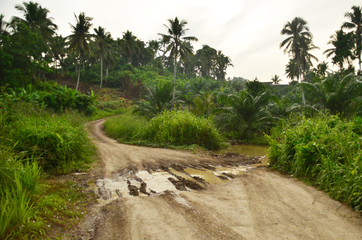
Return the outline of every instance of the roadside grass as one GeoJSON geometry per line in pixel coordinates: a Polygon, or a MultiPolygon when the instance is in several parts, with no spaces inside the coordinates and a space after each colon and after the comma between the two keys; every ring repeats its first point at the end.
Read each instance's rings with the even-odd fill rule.
{"type": "Polygon", "coordinates": [[[362,211],[362,153],[361,149],[362,141],[362,119],[358,117],[349,120],[341,119],[337,116],[326,114],[321,114],[320,116],[309,119],[304,118],[300,120],[296,121],[292,119],[290,122],[285,122],[281,127],[275,128],[269,138],[270,147],[269,154],[270,163],[271,167],[284,173],[291,174],[313,185],[318,187],[329,194],[332,198],[346,203],[351,206],[357,211],[362,211]]]}
{"type": "Polygon", "coordinates": [[[79,114],[73,111],[57,114],[40,107],[35,103],[25,103],[21,101],[13,102],[2,101],[0,107],[0,219],[0,239],[37,239],[49,232],[48,226],[54,224],[67,226],[70,219],[78,218],[77,208],[80,203],[77,199],[81,197],[76,190],[66,186],[58,188],[47,181],[45,177],[68,173],[75,170],[82,171],[87,169],[95,154],[95,149],[89,140],[83,125],[86,119],[79,114]],[[76,203],[74,210],[67,205],[76,203]],[[59,213],[61,217],[51,218],[59,213]],[[70,198],[70,202],[65,200],[70,198]],[[78,197],[72,198],[73,195],[78,197]]]}
{"type": "Polygon", "coordinates": [[[222,137],[218,132],[210,118],[198,117],[187,111],[180,111],[174,110],[172,111],[165,111],[148,121],[148,120],[129,111],[115,118],[109,119],[105,122],[104,127],[106,134],[111,137],[116,139],[121,142],[126,143],[150,146],[155,147],[166,147],[188,149],[192,149],[193,150],[199,147],[211,150],[218,149],[224,146],[224,142],[222,137]]]}

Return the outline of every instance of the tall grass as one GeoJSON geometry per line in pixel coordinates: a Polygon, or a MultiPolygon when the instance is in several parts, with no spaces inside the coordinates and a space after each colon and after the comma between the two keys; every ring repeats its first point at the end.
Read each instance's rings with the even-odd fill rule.
{"type": "Polygon", "coordinates": [[[47,171],[59,173],[66,173],[75,170],[81,170],[85,168],[85,164],[90,162],[94,150],[89,140],[82,124],[82,119],[76,113],[52,114],[42,109],[38,109],[32,105],[20,103],[18,103],[13,106],[14,115],[9,126],[8,140],[9,144],[14,145],[14,150],[18,152],[22,152],[25,156],[37,158],[42,167],[47,171]],[[31,114],[27,109],[32,109],[31,114]]]}
{"type": "Polygon", "coordinates": [[[149,122],[145,118],[135,115],[128,111],[123,114],[119,117],[108,119],[104,124],[104,129],[107,135],[120,141],[121,142],[129,143],[137,141],[141,139],[145,128],[149,122]]]}
{"type": "Polygon", "coordinates": [[[214,125],[211,119],[208,118],[198,117],[187,111],[175,111],[165,111],[148,121],[146,119],[130,113],[124,114],[118,117],[107,120],[104,125],[106,134],[123,142],[142,144],[156,146],[182,146],[197,145],[209,149],[217,149],[223,146],[223,140],[214,125]]]}
{"type": "Polygon", "coordinates": [[[0,238],[10,231],[12,229],[19,226],[19,225],[27,222],[33,214],[31,210],[33,196],[39,192],[42,185],[40,181],[41,174],[41,170],[39,166],[35,161],[23,160],[19,154],[13,154],[7,149],[2,146],[0,146],[0,203],[0,238]]]}
{"type": "Polygon", "coordinates": [[[44,186],[42,179],[44,169],[47,173],[58,174],[66,173],[75,170],[81,170],[87,167],[87,163],[91,161],[94,154],[94,148],[91,144],[83,127],[84,119],[78,114],[71,112],[60,114],[55,114],[43,109],[39,108],[37,104],[31,103],[25,103],[21,101],[7,101],[0,96],[0,239],[13,238],[15,233],[19,233],[22,229],[31,232],[30,236],[38,236],[42,233],[44,225],[42,223],[45,219],[39,219],[39,211],[34,209],[38,202],[44,186]]]}
{"type": "Polygon", "coordinates": [[[223,141],[222,137],[218,132],[211,119],[208,118],[198,117],[187,111],[171,110],[173,111],[166,111],[150,120],[150,125],[145,129],[144,138],[150,141],[174,145],[190,145],[195,144],[210,149],[217,149],[221,148],[223,141]]]}
{"type": "Polygon", "coordinates": [[[271,167],[281,171],[303,179],[329,193],[330,196],[338,200],[345,202],[353,207],[358,211],[362,211],[362,153],[361,149],[362,141],[362,119],[358,117],[352,120],[341,120],[339,117],[327,114],[323,114],[318,117],[310,119],[303,119],[297,123],[286,123],[281,127],[275,128],[272,134],[269,138],[270,147],[269,156],[271,167]]]}

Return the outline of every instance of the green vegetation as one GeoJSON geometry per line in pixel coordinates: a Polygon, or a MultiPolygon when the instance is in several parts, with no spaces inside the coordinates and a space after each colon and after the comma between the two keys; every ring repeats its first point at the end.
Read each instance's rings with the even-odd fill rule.
{"type": "MultiPolygon", "coordinates": [[[[12,238],[20,234],[21,238],[25,237],[32,238],[44,234],[47,227],[53,220],[43,217],[46,209],[48,215],[57,213],[64,214],[68,211],[78,213],[70,207],[66,206],[64,196],[60,192],[52,193],[54,200],[53,205],[44,205],[47,198],[52,197],[48,194],[47,185],[44,180],[45,173],[50,174],[59,174],[68,173],[75,170],[85,170],[93,159],[94,149],[89,140],[83,127],[85,118],[81,118],[79,114],[73,112],[57,114],[45,109],[40,108],[38,103],[26,103],[13,95],[5,94],[0,96],[0,141],[0,181],[1,185],[0,192],[0,238],[12,238]]],[[[34,92],[26,94],[24,89],[21,98],[30,100],[35,96],[34,92]]],[[[64,220],[74,217],[70,216],[64,216],[64,220]]],[[[76,190],[71,194],[78,194],[76,190]]]]}
{"type": "Polygon", "coordinates": [[[195,116],[191,113],[187,111],[174,111],[165,111],[148,121],[144,118],[133,115],[129,112],[118,117],[107,120],[104,125],[106,133],[110,136],[116,138],[121,142],[134,143],[156,146],[185,146],[198,145],[207,149],[219,149],[223,144],[223,139],[216,129],[211,119],[195,116]]]}
{"type": "Polygon", "coordinates": [[[326,114],[322,114],[314,118],[293,119],[274,129],[269,139],[270,147],[269,154],[270,164],[272,168],[279,170],[285,173],[291,174],[308,182],[316,186],[329,193],[330,196],[336,199],[347,203],[353,207],[358,211],[362,211],[362,180],[361,176],[362,158],[361,160],[362,153],[361,149],[362,141],[362,119],[358,117],[350,120],[343,120],[336,116],[326,114]]]}
{"type": "Polygon", "coordinates": [[[85,170],[94,155],[94,149],[86,135],[83,124],[87,121],[117,114],[122,114],[105,122],[106,133],[122,142],[152,146],[179,147],[201,146],[206,149],[217,149],[223,147],[224,141],[266,144],[269,140],[271,164],[273,168],[297,176],[329,192],[332,197],[348,203],[357,210],[361,211],[361,119],[362,115],[361,50],[361,6],[353,6],[345,16],[347,20],[330,39],[331,48],[324,52],[340,69],[333,73],[326,62],[320,62],[313,66],[317,60],[311,52],[319,48],[313,44],[312,34],[306,20],[297,16],[282,27],[281,34],[287,37],[279,44],[290,58],[285,70],[287,76],[293,81],[287,86],[279,85],[280,79],[276,74],[271,78],[273,85],[237,77],[226,79],[226,71],[232,64],[231,59],[219,50],[204,44],[201,49],[194,49],[192,43],[198,38],[187,35],[187,21],[176,18],[168,20],[167,33],[159,34],[160,38],[145,43],[128,30],[119,38],[114,38],[104,27],[92,28],[92,19],[83,12],[75,16],[75,23],[71,25],[71,35],[64,37],[56,34],[57,26],[50,17],[47,9],[34,2],[25,2],[15,7],[23,17],[14,17],[7,23],[0,14],[0,225],[0,238],[35,238],[46,234],[49,221],[55,225],[74,224],[70,219],[80,216],[70,203],[82,204],[84,196],[73,183],[62,186],[49,183],[48,179],[55,175],[85,170]],[[354,69],[354,63],[358,61],[359,69],[354,69]],[[62,220],[55,217],[58,213],[62,220]]]}

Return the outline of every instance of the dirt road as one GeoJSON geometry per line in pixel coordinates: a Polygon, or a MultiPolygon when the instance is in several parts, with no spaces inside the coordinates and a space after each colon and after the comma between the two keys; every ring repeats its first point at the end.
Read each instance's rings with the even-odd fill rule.
{"type": "Polygon", "coordinates": [[[77,239],[221,239],[362,239],[362,221],[361,216],[339,202],[332,200],[325,194],[294,179],[283,176],[264,167],[252,168],[250,164],[258,162],[261,158],[251,158],[229,155],[222,157],[201,156],[186,152],[173,150],[141,147],[120,144],[104,135],[102,131],[103,120],[93,122],[90,126],[90,131],[98,148],[100,160],[103,165],[103,173],[96,179],[89,179],[89,186],[99,197],[99,203],[94,206],[76,231],[66,236],[77,239]]]}

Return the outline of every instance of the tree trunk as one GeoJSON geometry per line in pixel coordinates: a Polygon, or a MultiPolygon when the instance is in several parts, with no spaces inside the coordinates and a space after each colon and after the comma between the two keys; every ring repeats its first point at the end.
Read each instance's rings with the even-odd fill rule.
{"type": "Polygon", "coordinates": [[[102,88],[103,82],[103,58],[101,55],[101,79],[100,88],[102,88]]]}
{"type": "Polygon", "coordinates": [[[106,68],[106,72],[105,83],[105,87],[107,84],[109,73],[109,67],[107,64],[106,68]]]}
{"type": "Polygon", "coordinates": [[[78,75],[77,79],[76,90],[78,90],[80,78],[80,64],[78,64],[78,75]]]}
{"type": "Polygon", "coordinates": [[[172,100],[175,100],[176,86],[176,79],[177,63],[177,56],[175,56],[174,63],[174,71],[173,86],[173,91],[172,100]]]}

